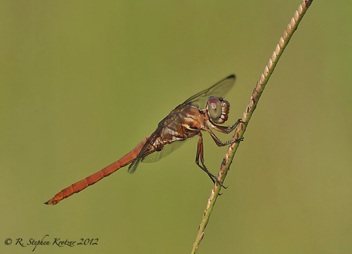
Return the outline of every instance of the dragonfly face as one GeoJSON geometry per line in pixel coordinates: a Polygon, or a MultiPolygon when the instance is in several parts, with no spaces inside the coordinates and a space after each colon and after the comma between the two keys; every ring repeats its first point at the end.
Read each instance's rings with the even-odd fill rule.
{"type": "Polygon", "coordinates": [[[225,122],[228,118],[229,109],[230,105],[227,101],[220,97],[220,98],[212,96],[210,97],[209,97],[206,104],[206,108],[211,119],[211,120],[217,124],[221,124],[225,122]]]}

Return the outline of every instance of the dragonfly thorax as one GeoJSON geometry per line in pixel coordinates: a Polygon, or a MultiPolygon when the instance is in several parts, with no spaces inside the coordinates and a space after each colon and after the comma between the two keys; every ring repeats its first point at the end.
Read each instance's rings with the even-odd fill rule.
{"type": "Polygon", "coordinates": [[[228,118],[229,108],[230,106],[228,102],[222,98],[220,97],[216,97],[212,96],[210,97],[209,97],[206,104],[206,108],[210,117],[215,123],[220,124],[224,123],[228,118]]]}

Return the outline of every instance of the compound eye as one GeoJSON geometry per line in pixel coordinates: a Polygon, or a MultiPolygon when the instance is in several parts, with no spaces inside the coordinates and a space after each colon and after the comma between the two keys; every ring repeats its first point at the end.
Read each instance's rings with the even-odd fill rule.
{"type": "Polygon", "coordinates": [[[209,114],[212,120],[216,122],[221,116],[222,112],[221,103],[220,99],[217,97],[212,96],[208,98],[207,102],[207,106],[209,114]]]}

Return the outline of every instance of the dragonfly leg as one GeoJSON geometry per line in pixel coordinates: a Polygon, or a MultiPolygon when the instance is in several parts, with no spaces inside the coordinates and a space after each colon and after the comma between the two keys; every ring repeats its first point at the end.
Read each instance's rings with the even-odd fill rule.
{"type": "Polygon", "coordinates": [[[203,134],[199,133],[199,137],[197,149],[196,159],[196,163],[203,171],[207,173],[211,180],[215,183],[215,181],[219,184],[224,188],[227,189],[218,179],[218,178],[209,172],[204,164],[203,144],[203,140],[202,135],[203,134]],[[201,165],[199,162],[199,157],[200,159],[201,165]]]}
{"type": "Polygon", "coordinates": [[[238,141],[243,141],[244,138],[242,137],[238,139],[231,140],[227,142],[224,143],[220,141],[218,137],[209,129],[207,128],[206,130],[208,131],[215,142],[219,147],[221,146],[225,146],[231,144],[232,144],[238,141]]]}
{"type": "Polygon", "coordinates": [[[221,126],[214,123],[207,117],[206,120],[207,124],[212,128],[218,131],[223,133],[228,134],[234,130],[238,125],[239,124],[241,123],[246,124],[240,119],[239,118],[233,126],[221,126]]]}

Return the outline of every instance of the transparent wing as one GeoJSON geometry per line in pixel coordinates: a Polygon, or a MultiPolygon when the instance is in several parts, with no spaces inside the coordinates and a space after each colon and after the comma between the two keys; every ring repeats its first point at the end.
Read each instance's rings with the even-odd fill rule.
{"type": "Polygon", "coordinates": [[[220,81],[214,85],[209,88],[202,91],[194,95],[185,101],[183,104],[190,104],[194,106],[196,106],[204,110],[207,99],[211,96],[220,97],[224,98],[225,96],[228,92],[233,86],[235,81],[235,75],[231,75],[226,78],[220,81]]]}
{"type": "Polygon", "coordinates": [[[142,158],[141,162],[146,163],[156,162],[162,158],[164,158],[174,151],[178,149],[181,145],[185,143],[185,140],[181,140],[183,141],[176,141],[170,144],[166,144],[161,151],[158,151],[150,154],[142,158]]]}
{"type": "Polygon", "coordinates": [[[158,136],[160,132],[159,127],[149,138],[144,145],[134,161],[131,163],[128,169],[129,174],[130,173],[134,173],[137,168],[139,164],[142,160],[148,153],[148,149],[158,136]]]}

